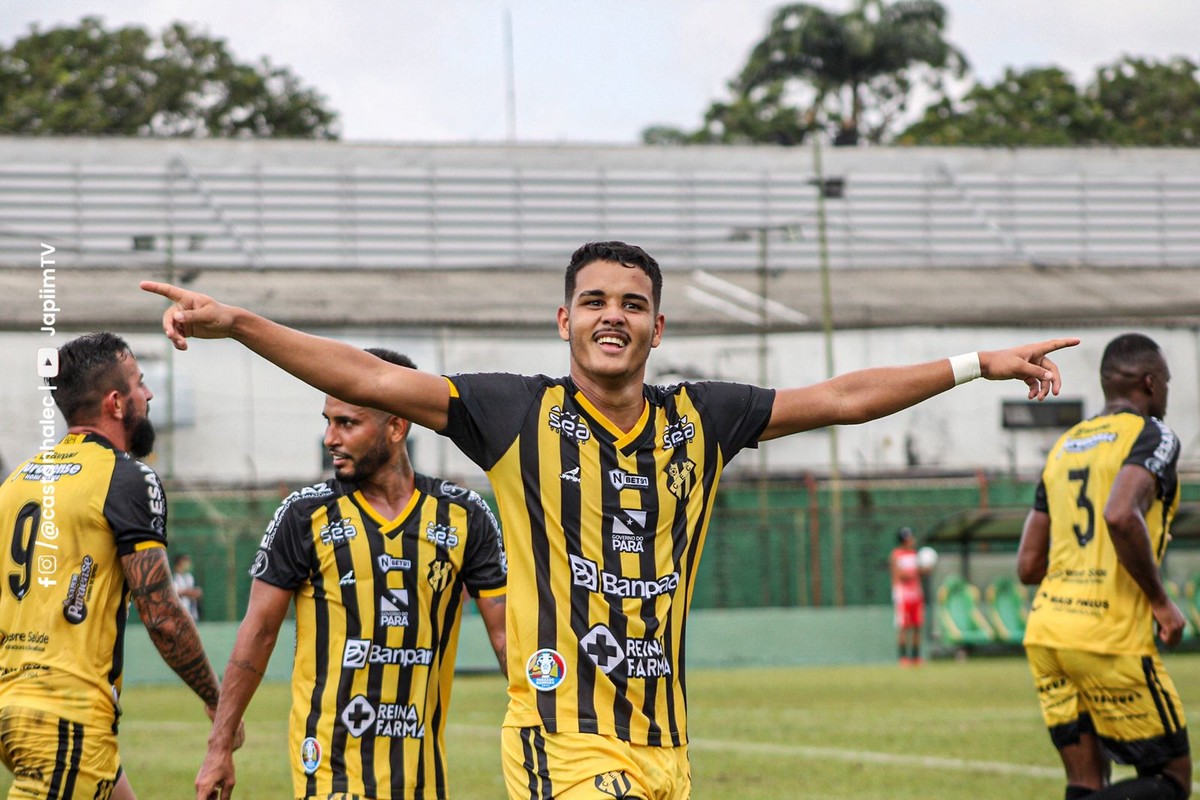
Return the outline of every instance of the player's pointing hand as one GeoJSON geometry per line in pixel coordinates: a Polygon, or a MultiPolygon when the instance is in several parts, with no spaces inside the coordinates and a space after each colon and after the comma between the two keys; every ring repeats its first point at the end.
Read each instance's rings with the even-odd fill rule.
{"type": "Polygon", "coordinates": [[[237,308],[219,303],[209,296],[166,283],[142,280],[140,289],[163,296],[174,302],[163,314],[163,331],[178,350],[187,350],[187,338],[213,339],[230,337],[237,308]]]}
{"type": "Polygon", "coordinates": [[[1028,399],[1044,400],[1050,392],[1058,396],[1061,386],[1061,375],[1058,367],[1046,354],[1079,344],[1080,339],[1072,337],[1052,339],[998,351],[979,351],[980,375],[991,380],[1016,379],[1023,380],[1029,387],[1028,399]]]}

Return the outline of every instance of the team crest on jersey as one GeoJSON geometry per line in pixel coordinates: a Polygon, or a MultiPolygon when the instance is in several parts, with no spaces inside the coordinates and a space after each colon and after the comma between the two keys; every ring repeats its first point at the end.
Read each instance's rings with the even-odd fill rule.
{"type": "Polygon", "coordinates": [[[429,564],[429,569],[427,574],[427,578],[430,585],[435,593],[443,590],[450,584],[453,572],[453,566],[451,562],[442,560],[435,560],[429,564]]]}
{"type": "Polygon", "coordinates": [[[619,800],[630,797],[629,792],[632,787],[632,783],[625,773],[611,771],[595,776],[594,783],[597,789],[619,800]]]}
{"type": "Polygon", "coordinates": [[[320,744],[316,738],[312,737],[308,737],[302,741],[300,748],[300,760],[305,774],[310,775],[314,774],[319,767],[322,757],[322,749],[320,744]]]}
{"type": "Polygon", "coordinates": [[[686,499],[694,487],[696,465],[690,458],[677,461],[672,461],[667,465],[666,473],[668,490],[680,500],[686,499]]]}
{"type": "Polygon", "coordinates": [[[95,566],[95,560],[89,555],[85,555],[80,565],[79,571],[71,576],[68,588],[67,596],[63,604],[63,615],[70,624],[80,624],[86,619],[88,612],[86,601],[92,583],[95,566]]]}
{"type": "Polygon", "coordinates": [[[544,648],[535,652],[527,662],[527,677],[530,683],[536,690],[544,692],[556,690],[565,679],[567,670],[565,661],[561,654],[551,648],[544,648]]]}
{"type": "Polygon", "coordinates": [[[550,409],[548,421],[549,428],[564,437],[577,443],[582,444],[590,439],[592,435],[586,422],[580,415],[562,410],[560,406],[556,405],[550,409]]]}

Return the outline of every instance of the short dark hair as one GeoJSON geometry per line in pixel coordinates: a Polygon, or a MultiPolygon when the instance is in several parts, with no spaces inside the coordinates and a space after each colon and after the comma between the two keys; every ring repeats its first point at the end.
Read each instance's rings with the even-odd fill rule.
{"type": "Polygon", "coordinates": [[[1100,365],[1101,382],[1103,386],[1118,384],[1129,378],[1129,372],[1144,372],[1149,371],[1159,364],[1163,358],[1161,350],[1157,343],[1149,337],[1139,333],[1128,333],[1115,337],[1105,348],[1100,365]]]}
{"type": "Polygon", "coordinates": [[[416,364],[408,356],[386,348],[373,347],[371,348],[365,348],[365,351],[377,357],[390,363],[406,367],[412,369],[417,369],[416,364]]]}
{"type": "Polygon", "coordinates": [[[133,355],[124,338],[109,332],[93,332],[73,339],[59,348],[58,376],[44,379],[69,427],[93,420],[98,416],[102,398],[111,391],[116,391],[125,397],[129,392],[129,386],[122,372],[121,366],[125,359],[133,355]]]}
{"type": "Polygon", "coordinates": [[[596,261],[609,261],[640,269],[651,279],[653,304],[656,311],[660,308],[662,291],[662,276],[660,268],[656,260],[638,246],[617,241],[587,243],[581,246],[573,253],[565,275],[565,298],[567,305],[571,302],[576,286],[576,275],[584,267],[596,261]]]}

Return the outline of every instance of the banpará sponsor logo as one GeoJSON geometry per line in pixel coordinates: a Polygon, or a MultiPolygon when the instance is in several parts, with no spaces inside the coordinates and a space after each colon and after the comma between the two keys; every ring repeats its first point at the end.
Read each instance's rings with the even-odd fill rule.
{"type": "Polygon", "coordinates": [[[428,648],[413,648],[391,647],[375,644],[366,639],[347,639],[344,649],[342,664],[344,668],[358,669],[371,665],[397,665],[405,667],[420,666],[431,666],[434,652],[428,648]]]}
{"type": "Polygon", "coordinates": [[[679,581],[679,572],[674,571],[667,575],[649,579],[631,578],[601,570],[595,562],[572,553],[569,557],[572,574],[572,583],[592,591],[623,598],[647,599],[673,592],[677,588],[679,581]]]}

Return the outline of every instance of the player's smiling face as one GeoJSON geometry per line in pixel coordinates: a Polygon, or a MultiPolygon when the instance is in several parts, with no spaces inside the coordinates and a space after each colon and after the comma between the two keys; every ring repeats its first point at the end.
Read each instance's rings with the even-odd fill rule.
{"type": "Polygon", "coordinates": [[[575,292],[568,306],[560,307],[558,314],[560,336],[570,344],[572,368],[590,376],[609,379],[624,377],[640,381],[651,348],[656,347],[661,340],[664,318],[654,309],[651,278],[638,267],[628,267],[612,261],[595,261],[580,269],[576,275],[575,292]]]}

